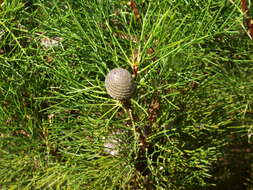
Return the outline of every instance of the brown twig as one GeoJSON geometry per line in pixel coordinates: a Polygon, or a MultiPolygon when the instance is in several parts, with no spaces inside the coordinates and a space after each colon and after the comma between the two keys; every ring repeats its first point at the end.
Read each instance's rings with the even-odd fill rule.
{"type": "Polygon", "coordinates": [[[135,169],[141,173],[142,175],[146,175],[148,170],[147,169],[147,163],[146,152],[148,148],[148,145],[145,134],[143,132],[139,126],[135,126],[135,121],[136,117],[134,116],[130,99],[129,99],[122,101],[123,105],[123,106],[129,116],[129,118],[132,124],[133,131],[135,138],[138,142],[138,148],[137,154],[135,158],[135,169]]]}
{"type": "Polygon", "coordinates": [[[132,8],[136,19],[139,20],[140,18],[140,16],[139,11],[137,7],[137,3],[134,1],[130,1],[126,4],[132,8]]]}
{"type": "Polygon", "coordinates": [[[134,78],[136,78],[138,74],[138,67],[140,60],[140,52],[138,48],[137,48],[133,50],[131,59],[133,72],[134,78]]]}
{"type": "Polygon", "coordinates": [[[243,12],[246,13],[248,12],[247,1],[248,0],[241,0],[241,7],[243,12]]]}
{"type": "Polygon", "coordinates": [[[248,30],[248,33],[251,39],[253,40],[253,20],[250,16],[249,10],[247,2],[247,0],[241,0],[241,8],[244,14],[245,22],[245,24],[248,30]]]}

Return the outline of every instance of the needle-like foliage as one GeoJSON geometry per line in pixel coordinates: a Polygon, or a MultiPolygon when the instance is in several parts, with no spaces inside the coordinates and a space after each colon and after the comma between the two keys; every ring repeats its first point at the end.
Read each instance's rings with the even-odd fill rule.
{"type": "Polygon", "coordinates": [[[92,0],[77,0],[73,1],[49,0],[5,0],[0,7],[0,189],[151,189],[235,189],[252,188],[252,165],[253,103],[253,43],[247,34],[239,0],[178,0],[138,0],[134,1],[92,0]],[[104,80],[106,75],[111,69],[121,67],[134,73],[136,88],[131,100],[124,102],[114,100],[105,92],[104,80]]]}

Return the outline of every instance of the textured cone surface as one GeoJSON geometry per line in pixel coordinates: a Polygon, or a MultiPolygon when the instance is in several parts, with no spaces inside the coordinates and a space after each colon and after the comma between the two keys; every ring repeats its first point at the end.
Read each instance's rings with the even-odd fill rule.
{"type": "Polygon", "coordinates": [[[126,99],[130,97],[133,91],[133,83],[131,74],[126,70],[121,68],[115,68],[108,73],[105,80],[105,86],[107,91],[110,96],[116,99],[121,100],[126,99]]]}

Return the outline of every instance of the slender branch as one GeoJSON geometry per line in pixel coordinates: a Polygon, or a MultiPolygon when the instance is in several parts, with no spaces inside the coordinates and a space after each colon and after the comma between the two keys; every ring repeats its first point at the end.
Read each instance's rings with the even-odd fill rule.
{"type": "Polygon", "coordinates": [[[241,0],[241,7],[242,11],[246,14],[248,14],[248,11],[247,0],[241,0]]]}
{"type": "Polygon", "coordinates": [[[245,22],[245,24],[248,30],[248,33],[251,39],[253,40],[253,19],[251,19],[248,6],[247,1],[248,0],[241,0],[241,8],[244,14],[245,22]]]}
{"type": "Polygon", "coordinates": [[[136,19],[139,20],[140,19],[140,15],[139,11],[137,7],[137,3],[134,1],[130,1],[126,4],[131,7],[134,13],[136,19]]]}

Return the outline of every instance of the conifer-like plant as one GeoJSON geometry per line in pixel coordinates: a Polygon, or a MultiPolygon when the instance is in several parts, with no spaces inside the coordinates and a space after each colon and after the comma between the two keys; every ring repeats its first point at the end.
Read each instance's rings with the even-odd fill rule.
{"type": "MultiPolygon", "coordinates": [[[[178,0],[147,0],[123,1],[101,0],[50,1],[40,0],[6,0],[0,3],[0,189],[125,189],[155,189],[174,190],[226,189],[235,190],[252,188],[252,169],[253,83],[252,54],[253,44],[244,21],[246,13],[239,0],[178,0]]],[[[247,3],[247,10],[251,10],[251,4],[247,3]]]]}

